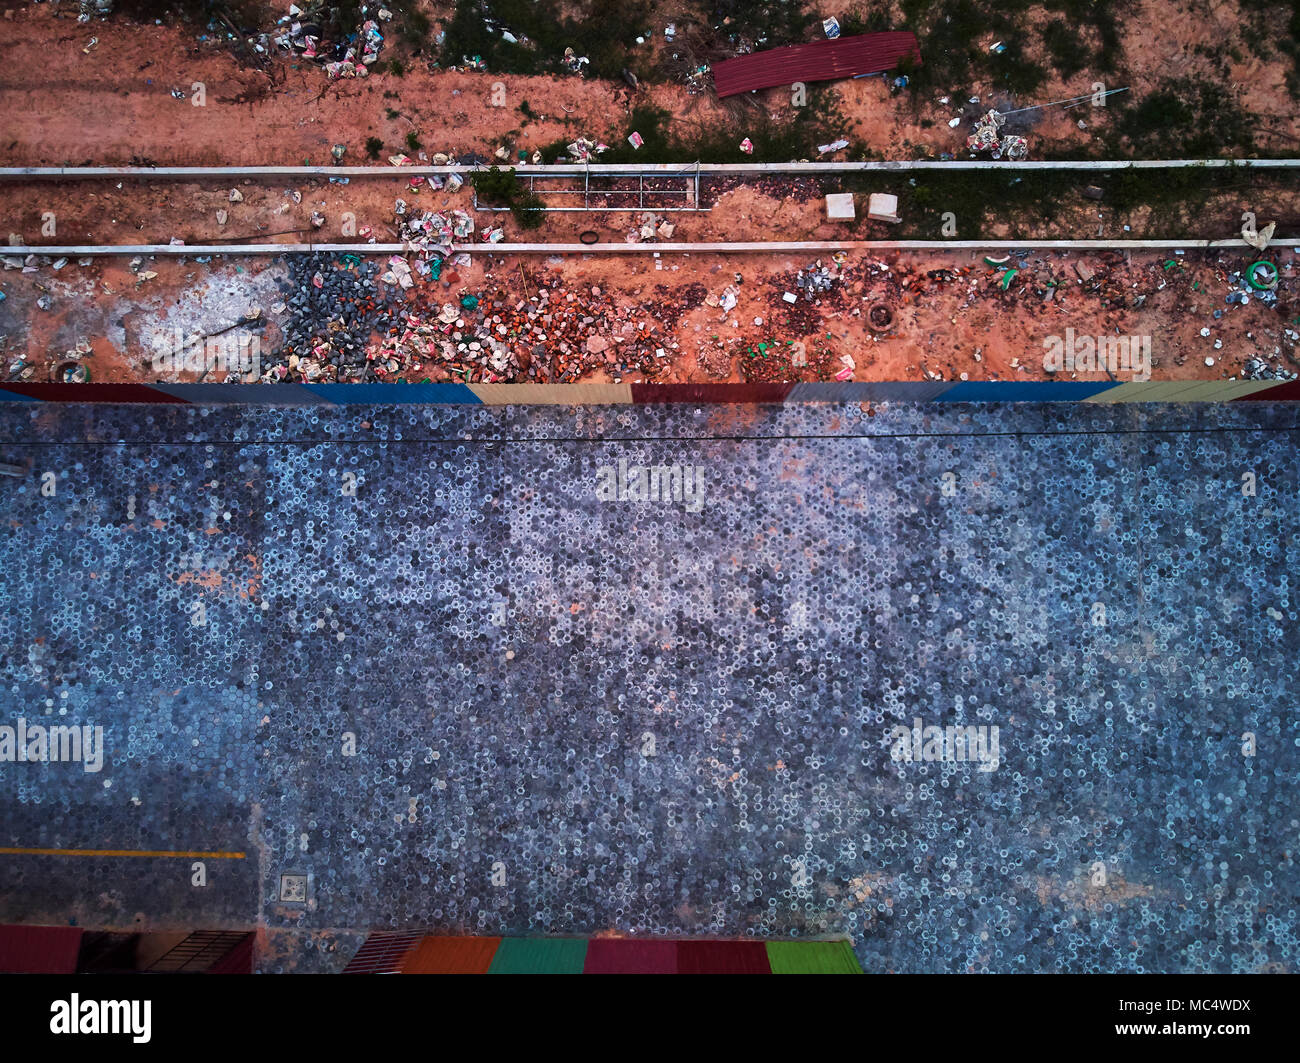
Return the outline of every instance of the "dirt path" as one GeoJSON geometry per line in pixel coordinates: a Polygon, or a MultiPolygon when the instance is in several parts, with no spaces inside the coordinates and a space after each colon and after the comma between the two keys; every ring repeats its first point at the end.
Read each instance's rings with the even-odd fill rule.
{"type": "MultiPolygon", "coordinates": [[[[1239,255],[1198,253],[1173,257],[1046,253],[1012,261],[1019,271],[1003,291],[1004,269],[969,253],[938,255],[847,256],[842,268],[825,258],[834,283],[814,301],[786,302],[785,292],[798,293],[796,274],[813,263],[793,256],[670,255],[658,260],[591,256],[577,259],[478,257],[435,282],[423,281],[407,294],[379,286],[379,294],[425,321],[441,306],[471,294],[491,305],[463,312],[460,324],[432,333],[427,358],[398,360],[383,379],[657,381],[1046,379],[1043,345],[1049,336],[1150,336],[1153,380],[1241,377],[1252,359],[1293,373],[1298,370],[1295,290],[1300,282],[1294,254],[1280,255],[1282,307],[1226,304],[1230,274],[1245,264],[1239,255]],[[543,331],[548,355],[504,375],[445,351],[454,331],[468,340],[496,334],[514,349],[527,350],[543,331]],[[872,328],[868,311],[883,303],[895,318],[887,328],[872,328]],[[542,287],[549,288],[549,306],[536,303],[542,287]],[[737,301],[726,309],[729,288],[737,301]]],[[[279,324],[284,318],[274,283],[286,276],[282,260],[158,261],[143,264],[158,276],[141,281],[119,259],[0,273],[0,329],[7,369],[24,362],[30,379],[47,379],[54,366],[82,343],[94,350],[85,360],[95,381],[193,380],[194,374],[161,375],[150,369],[151,337],[160,331],[215,332],[257,309],[270,323],[263,335],[263,368],[284,363],[279,324]]],[[[304,358],[287,379],[348,379],[304,358]]],[[[1109,379],[1107,372],[1079,372],[1056,379],[1109,379]]],[[[321,336],[329,335],[329,313],[318,322],[321,336]]]]}

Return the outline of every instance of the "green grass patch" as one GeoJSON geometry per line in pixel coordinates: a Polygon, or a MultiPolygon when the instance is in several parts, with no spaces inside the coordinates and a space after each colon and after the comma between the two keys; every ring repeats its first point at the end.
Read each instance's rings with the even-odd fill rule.
{"type": "Polygon", "coordinates": [[[535,74],[564,72],[561,62],[566,46],[591,60],[584,72],[591,76],[616,79],[632,61],[636,36],[651,26],[649,0],[585,0],[575,17],[563,15],[558,0],[460,0],[447,30],[440,56],[444,65],[459,65],[464,59],[482,56],[489,71],[500,73],[535,74]],[[503,29],[516,38],[514,44],[503,38],[503,29]]]}

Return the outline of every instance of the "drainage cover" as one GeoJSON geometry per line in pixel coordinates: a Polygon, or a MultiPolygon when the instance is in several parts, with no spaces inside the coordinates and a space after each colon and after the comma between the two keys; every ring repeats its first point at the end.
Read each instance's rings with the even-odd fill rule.
{"type": "Polygon", "coordinates": [[[307,886],[308,878],[307,874],[291,873],[285,873],[280,876],[280,901],[290,903],[305,903],[307,898],[307,886]]]}
{"type": "Polygon", "coordinates": [[[877,303],[868,310],[868,323],[873,330],[882,331],[889,329],[894,324],[894,313],[888,305],[883,303],[877,303]]]}

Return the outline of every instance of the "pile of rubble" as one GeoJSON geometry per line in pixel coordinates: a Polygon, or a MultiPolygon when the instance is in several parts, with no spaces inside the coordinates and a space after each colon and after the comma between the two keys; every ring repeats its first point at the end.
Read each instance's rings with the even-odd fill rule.
{"type": "Polygon", "coordinates": [[[607,144],[585,137],[580,137],[566,146],[572,160],[576,162],[585,162],[610,149],[607,144]]]}
{"type": "Polygon", "coordinates": [[[646,211],[639,215],[633,228],[626,233],[626,243],[653,243],[661,240],[668,241],[674,236],[676,227],[675,223],[661,217],[654,212],[646,211]]]}
{"type": "Polygon", "coordinates": [[[381,265],[352,255],[327,263],[312,254],[287,255],[288,278],[277,285],[285,299],[271,308],[281,329],[281,346],[264,369],[263,381],[321,382],[374,380],[383,378],[374,372],[368,354],[375,333],[383,334],[400,322],[399,311],[390,295],[377,288],[381,265]]]}
{"type": "Polygon", "coordinates": [[[81,23],[89,22],[93,17],[105,17],[113,12],[114,6],[113,0],[79,0],[79,13],[77,21],[81,23]]]}
{"type": "Polygon", "coordinates": [[[363,21],[358,30],[338,42],[326,43],[322,41],[321,16],[327,12],[327,6],[319,0],[308,5],[307,10],[291,4],[286,15],[277,20],[275,32],[259,35],[249,40],[256,52],[265,54],[274,49],[321,63],[329,79],[365,77],[378,59],[384,45],[384,38],[378,24],[392,20],[392,12],[379,6],[373,18],[369,17],[370,7],[365,5],[359,9],[363,21]]]}
{"type": "Polygon", "coordinates": [[[635,308],[620,307],[612,294],[597,287],[568,291],[558,277],[540,277],[528,298],[515,298],[499,287],[482,294],[462,294],[458,301],[446,301],[446,291],[428,285],[411,293],[398,327],[391,329],[371,353],[372,361],[385,371],[467,381],[500,382],[518,379],[569,383],[596,371],[620,380],[625,375],[655,377],[667,364],[675,345],[667,337],[681,315],[703,300],[702,286],[695,299],[651,301],[635,308]]]}
{"type": "Polygon", "coordinates": [[[1024,137],[1000,133],[1006,121],[1005,117],[995,110],[990,110],[977,121],[972,132],[967,139],[967,147],[973,152],[990,151],[992,159],[998,160],[1005,156],[1008,160],[1021,160],[1028,156],[1028,143],[1024,137]]]}
{"type": "Polygon", "coordinates": [[[382,264],[350,255],[328,262],[311,255],[288,256],[289,277],[278,285],[284,299],[271,308],[283,337],[261,379],[267,382],[370,382],[400,379],[496,383],[509,381],[570,382],[597,373],[619,380],[628,375],[652,379],[666,368],[677,347],[670,336],[681,315],[700,305],[706,292],[701,286],[676,299],[663,289],[662,297],[634,307],[620,306],[614,294],[597,287],[568,290],[559,277],[528,278],[520,269],[529,296],[521,298],[493,285],[490,273],[483,293],[463,288],[459,270],[469,263],[467,254],[440,257],[436,250],[426,256],[392,256],[382,264]]]}
{"type": "Polygon", "coordinates": [[[830,292],[837,276],[819,259],[813,265],[798,271],[795,280],[795,285],[802,294],[805,300],[813,301],[821,294],[830,292]]]}

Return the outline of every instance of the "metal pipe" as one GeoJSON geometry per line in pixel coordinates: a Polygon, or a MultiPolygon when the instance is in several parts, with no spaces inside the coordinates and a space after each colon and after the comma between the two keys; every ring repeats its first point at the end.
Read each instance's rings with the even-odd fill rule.
{"type": "MultiPolygon", "coordinates": [[[[854,162],[838,162],[630,164],[583,164],[519,165],[516,172],[541,176],[583,174],[635,176],[686,176],[699,174],[903,172],[930,170],[1052,170],[1094,172],[1145,169],[1211,168],[1300,169],[1300,158],[1269,159],[1117,160],[873,160],[854,162]]],[[[0,180],[47,180],[158,179],[219,180],[267,178],[364,177],[406,180],[413,176],[464,174],[488,170],[487,166],[427,165],[398,167],[366,166],[165,167],[0,167],[0,180]]]]}
{"type": "MultiPolygon", "coordinates": [[[[974,240],[950,241],[936,240],[700,242],[624,243],[502,243],[452,244],[452,252],[481,253],[502,256],[512,254],[622,254],[775,253],[780,252],[857,250],[873,252],[902,251],[1069,250],[1164,250],[1253,249],[1241,238],[1210,240],[974,240]]],[[[170,245],[61,245],[0,247],[0,255],[93,256],[131,255],[178,256],[212,255],[238,257],[300,253],[333,254],[383,254],[406,253],[412,250],[407,243],[354,243],[350,244],[170,245]]],[[[1270,241],[1270,248],[1300,248],[1300,239],[1289,238],[1270,241]]]]}

